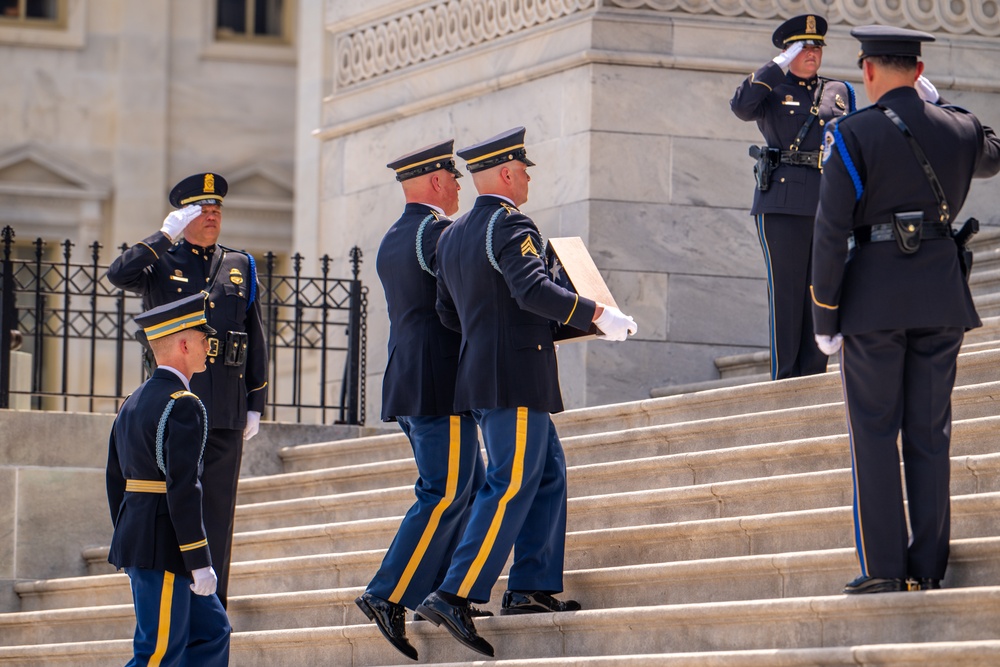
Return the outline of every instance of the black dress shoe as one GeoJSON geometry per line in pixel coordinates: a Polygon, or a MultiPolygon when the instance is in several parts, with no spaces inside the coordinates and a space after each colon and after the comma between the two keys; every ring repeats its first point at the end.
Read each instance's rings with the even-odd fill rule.
{"type": "Polygon", "coordinates": [[[844,586],[843,593],[848,594],[867,594],[891,592],[898,592],[907,590],[905,583],[902,579],[894,578],[880,578],[861,575],[844,586]]]}
{"type": "MultiPolygon", "coordinates": [[[[469,603],[468,608],[469,616],[473,618],[486,617],[492,617],[494,612],[479,608],[469,603]]],[[[413,616],[414,622],[427,620],[414,611],[413,616]]]]}
{"type": "Polygon", "coordinates": [[[560,601],[548,594],[540,591],[519,591],[507,590],[503,596],[500,615],[577,611],[583,608],[577,601],[572,600],[560,601]]]}
{"type": "Polygon", "coordinates": [[[450,604],[440,597],[436,592],[432,592],[416,609],[421,616],[436,626],[444,625],[446,630],[460,642],[473,650],[490,657],[495,655],[493,646],[478,634],[469,612],[469,604],[456,605],[450,604]]]}
{"type": "Polygon", "coordinates": [[[941,580],[933,578],[913,578],[914,586],[914,590],[924,591],[925,590],[936,590],[941,588],[941,580]]]}
{"type": "Polygon", "coordinates": [[[394,647],[406,656],[414,660],[418,660],[418,653],[405,636],[405,607],[399,604],[393,603],[366,592],[354,601],[370,620],[374,621],[382,634],[394,647]]]}

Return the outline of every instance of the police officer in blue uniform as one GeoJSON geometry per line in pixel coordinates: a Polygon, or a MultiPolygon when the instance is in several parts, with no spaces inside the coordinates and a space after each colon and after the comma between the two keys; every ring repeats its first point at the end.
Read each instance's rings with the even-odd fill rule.
{"type": "Polygon", "coordinates": [[[415,487],[416,501],[407,513],[375,577],[355,602],[396,649],[414,660],[419,656],[405,636],[405,608],[413,609],[441,583],[468,518],[468,509],[485,476],[474,419],[454,412],[455,382],[461,336],[443,326],[436,312],[436,252],[439,235],[453,222],[447,217],[457,212],[460,173],[455,167],[452,139],[414,151],[389,163],[403,189],[406,202],[402,216],[389,228],[379,247],[376,266],[385,294],[390,325],[387,363],[382,386],[382,421],[396,421],[411,442],[419,477],[415,487]]]}
{"type": "Polygon", "coordinates": [[[482,432],[488,459],[486,483],[476,496],[468,524],[442,584],[419,605],[416,612],[436,625],[442,625],[464,645],[491,657],[494,648],[478,634],[469,611],[469,602],[486,602],[513,547],[514,555],[500,615],[579,610],[580,603],[553,598],[562,588],[566,516],[566,476],[563,450],[549,413],[562,411],[553,333],[558,324],[589,331],[593,322],[608,339],[623,340],[637,329],[633,320],[616,308],[603,306],[555,284],[547,270],[542,238],[535,224],[517,208],[527,200],[530,162],[524,146],[525,128],[519,127],[457,152],[466,161],[479,195],[473,209],[443,231],[438,243],[438,313],[446,326],[462,333],[454,410],[473,414],[482,432]]]}
{"type": "Polygon", "coordinates": [[[922,78],[921,43],[935,39],[927,32],[868,25],[851,31],[861,43],[859,61],[868,98],[876,103],[826,127],[824,166],[813,249],[812,310],[818,344],[830,355],[842,348],[840,359],[853,462],[855,537],[861,572],[843,591],[850,594],[907,590],[939,588],[949,555],[951,392],[955,381],[956,361],[965,331],[980,324],[963,272],[964,255],[953,237],[953,223],[966,198],[973,177],[989,177],[1000,171],[1000,140],[967,110],[923,100],[920,93],[938,97],[931,84],[922,78]],[[901,435],[910,531],[908,536],[897,447],[901,435]]]}
{"type": "Polygon", "coordinates": [[[177,209],[167,216],[160,230],[127,250],[109,267],[108,278],[114,286],[140,294],[146,309],[186,296],[203,292],[208,294],[208,323],[219,332],[210,339],[208,371],[193,378],[193,389],[208,410],[209,433],[204,462],[205,497],[204,508],[209,544],[219,576],[218,596],[226,605],[236,492],[244,439],[255,436],[266,399],[267,371],[267,344],[261,320],[255,264],[250,254],[217,244],[222,218],[222,203],[229,186],[221,175],[203,172],[184,179],[172,189],[168,201],[177,209]]]}
{"type": "Polygon", "coordinates": [[[217,580],[203,523],[201,469],[208,421],[204,406],[189,387],[191,376],[206,369],[207,338],[217,333],[206,322],[204,295],[193,295],[146,311],[134,319],[145,333],[159,365],[151,377],[124,401],[111,430],[106,479],[107,493],[114,530],[109,556],[110,563],[126,570],[131,582],[136,619],[134,656],[127,666],[176,665],[223,666],[228,664],[230,627],[226,613],[215,593],[217,580]]]}
{"type": "Polygon", "coordinates": [[[757,160],[754,170],[757,180],[752,209],[764,258],[767,277],[769,304],[771,380],[825,372],[828,358],[818,350],[813,339],[808,290],[812,234],[820,181],[820,149],[825,124],[855,110],[855,92],[849,83],[818,76],[828,23],[822,16],[807,14],[788,19],[773,32],[772,43],[783,52],[742,81],[730,103],[733,113],[743,121],[756,121],[767,146],[750,148],[757,160]]]}

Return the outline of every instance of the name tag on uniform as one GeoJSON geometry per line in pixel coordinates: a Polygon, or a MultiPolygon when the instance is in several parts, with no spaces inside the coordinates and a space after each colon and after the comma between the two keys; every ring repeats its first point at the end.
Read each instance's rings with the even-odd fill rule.
{"type": "Polygon", "coordinates": [[[190,281],[188,279],[182,276],[174,275],[170,275],[169,277],[171,281],[172,280],[185,283],[187,283],[190,281]]]}

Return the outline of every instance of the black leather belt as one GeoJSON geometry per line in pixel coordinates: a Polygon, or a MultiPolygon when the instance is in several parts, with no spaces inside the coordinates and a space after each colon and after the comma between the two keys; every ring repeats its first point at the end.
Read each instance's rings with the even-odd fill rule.
{"type": "Polygon", "coordinates": [[[822,151],[781,151],[780,162],[783,164],[812,167],[817,169],[821,169],[821,163],[822,151]]]}
{"type": "MultiPolygon", "coordinates": [[[[869,243],[895,241],[895,235],[892,223],[884,223],[856,228],[849,239],[849,249],[869,243]]],[[[921,239],[952,238],[952,231],[950,225],[938,222],[924,221],[921,226],[921,239]]]]}

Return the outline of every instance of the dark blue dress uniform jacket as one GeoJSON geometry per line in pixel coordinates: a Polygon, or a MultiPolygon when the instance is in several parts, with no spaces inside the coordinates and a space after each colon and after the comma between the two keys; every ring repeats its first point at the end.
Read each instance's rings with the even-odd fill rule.
{"type": "Polygon", "coordinates": [[[437,310],[445,325],[462,333],[455,401],[455,411],[522,407],[552,413],[563,411],[552,326],[563,324],[582,330],[589,329],[597,304],[555,284],[547,271],[540,234],[533,221],[500,198],[486,195],[478,197],[473,209],[453,223],[440,236],[437,256],[439,281],[437,310]],[[497,267],[492,266],[486,246],[490,242],[497,267]],[[493,233],[488,242],[489,221],[496,216],[493,233]]]}
{"type": "Polygon", "coordinates": [[[160,231],[128,249],[114,261],[108,271],[108,279],[116,286],[142,295],[143,307],[147,309],[209,289],[207,283],[217,263],[222,260],[222,266],[209,292],[209,302],[206,309],[208,324],[217,330],[220,341],[219,356],[210,358],[207,371],[195,375],[191,381],[192,391],[199,396],[208,411],[210,428],[243,430],[248,409],[263,413],[266,399],[267,369],[267,345],[262,326],[256,277],[247,254],[219,246],[203,248],[182,240],[175,245],[160,231]],[[247,361],[241,366],[225,366],[223,347],[227,331],[248,332],[247,361]]]}
{"type": "Polygon", "coordinates": [[[434,308],[437,286],[435,271],[437,242],[442,232],[452,221],[423,204],[407,203],[401,217],[389,228],[380,245],[376,262],[377,272],[385,290],[390,326],[388,345],[388,358],[382,388],[382,419],[387,422],[398,416],[440,416],[453,414],[460,334],[443,326],[434,308]]]}
{"type": "Polygon", "coordinates": [[[204,410],[197,396],[186,390],[180,378],[171,371],[158,368],[151,377],[125,400],[115,420],[110,437],[106,482],[108,499],[114,530],[108,561],[119,568],[132,567],[183,573],[212,564],[202,518],[201,456],[206,433],[204,410]],[[156,449],[156,435],[161,416],[171,399],[174,403],[165,424],[162,453],[165,473],[158,468],[156,449]],[[126,480],[165,482],[166,493],[126,491],[126,480]]]}
{"type": "MultiPolygon", "coordinates": [[[[799,151],[817,151],[821,149],[825,124],[854,110],[855,98],[853,89],[845,82],[819,77],[807,80],[783,71],[776,63],[768,62],[742,82],[731,101],[731,109],[740,120],[756,122],[768,146],[788,151],[809,116],[819,78],[825,82],[818,115],[799,147],[799,151]]],[[[817,204],[821,171],[817,168],[780,164],[772,174],[770,189],[763,192],[755,188],[752,215],[775,213],[793,215],[814,216],[817,204]]]]}
{"type": "MultiPolygon", "coordinates": [[[[892,212],[923,210],[925,220],[937,221],[937,201],[927,179],[906,138],[880,110],[870,106],[837,122],[828,132],[820,205],[817,213],[813,252],[813,314],[817,333],[853,335],[882,330],[933,327],[974,327],[980,325],[966,281],[962,277],[954,241],[947,238],[924,239],[917,253],[904,255],[893,241],[864,244],[848,256],[848,238],[853,228],[892,222],[892,212]]],[[[953,221],[965,202],[971,178],[995,175],[1000,169],[1000,140],[972,115],[962,109],[925,103],[911,86],[888,91],[878,102],[896,112],[916,138],[942,185],[953,221]]]]}

